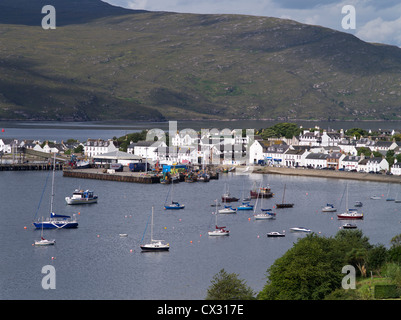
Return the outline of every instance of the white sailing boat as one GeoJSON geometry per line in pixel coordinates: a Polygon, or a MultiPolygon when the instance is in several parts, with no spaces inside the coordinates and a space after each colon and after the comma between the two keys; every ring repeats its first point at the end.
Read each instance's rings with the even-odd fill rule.
{"type": "Polygon", "coordinates": [[[333,204],[328,204],[330,203],[326,204],[326,206],[322,208],[322,212],[336,212],[337,210],[334,206],[333,204]]]}
{"type": "Polygon", "coordinates": [[[254,219],[257,220],[266,220],[275,219],[276,213],[272,212],[272,210],[270,209],[266,209],[262,208],[262,205],[264,201],[264,197],[260,197],[259,194],[259,191],[260,193],[262,183],[261,182],[259,189],[256,202],[254,208],[254,219]],[[261,212],[260,212],[257,214],[255,214],[255,213],[259,199],[260,198],[261,198],[261,212]]]}
{"type": "Polygon", "coordinates": [[[338,214],[337,215],[338,219],[363,219],[364,216],[363,213],[360,213],[356,210],[358,209],[349,209],[348,204],[348,183],[346,188],[347,192],[346,199],[346,209],[344,213],[338,214]]]}
{"type": "Polygon", "coordinates": [[[52,187],[51,193],[50,212],[50,218],[44,221],[34,221],[33,224],[37,229],[41,228],[48,229],[59,229],[66,228],[64,229],[74,228],[78,228],[78,224],[75,213],[73,217],[66,215],[55,214],[53,211],[54,194],[54,186],[56,159],[56,152],[54,155],[53,164],[52,187]]]}
{"type": "Polygon", "coordinates": [[[140,245],[140,249],[141,247],[142,251],[157,252],[164,251],[168,251],[169,249],[170,248],[168,242],[167,244],[163,243],[165,241],[163,240],[157,240],[153,239],[153,221],[154,209],[152,206],[151,225],[151,242],[147,244],[140,245]]]}
{"type": "MultiPolygon", "coordinates": [[[[35,240],[34,245],[38,246],[42,246],[53,245],[55,244],[55,240],[54,239],[52,240],[45,239],[43,233],[43,225],[42,223],[41,235],[41,236],[40,240],[35,240]]],[[[43,222],[43,216],[42,218],[42,222],[43,222]]]]}
{"type": "MultiPolygon", "coordinates": [[[[216,210],[214,214],[215,214],[215,230],[211,231],[208,232],[208,235],[211,236],[229,236],[229,230],[226,230],[226,227],[219,227],[217,223],[218,214],[220,214],[217,211],[217,207],[216,205],[216,210]]],[[[215,199],[216,203],[217,203],[217,198],[216,201],[215,199]]]]}

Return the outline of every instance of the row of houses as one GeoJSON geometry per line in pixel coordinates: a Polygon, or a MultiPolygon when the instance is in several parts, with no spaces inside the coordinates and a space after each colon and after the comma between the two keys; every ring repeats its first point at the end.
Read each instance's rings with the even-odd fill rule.
{"type": "MultiPolygon", "coordinates": [[[[127,153],[135,155],[141,159],[146,159],[150,162],[162,164],[184,163],[203,164],[224,164],[228,165],[249,164],[261,164],[290,167],[328,168],[369,172],[386,171],[391,170],[394,174],[398,174],[398,163],[390,168],[385,156],[389,150],[393,150],[395,154],[401,153],[399,142],[393,141],[374,140],[369,137],[365,138],[345,137],[343,130],[336,132],[313,130],[305,130],[298,136],[291,139],[274,139],[264,140],[259,136],[244,136],[237,131],[227,132],[216,132],[203,134],[181,131],[170,137],[170,147],[163,141],[139,141],[128,145],[127,153]],[[369,158],[358,154],[358,150],[363,147],[381,154],[383,156],[369,158]]],[[[0,153],[12,153],[13,148],[25,147],[44,152],[54,152],[61,153],[81,145],[86,158],[94,159],[100,155],[118,151],[117,142],[112,140],[90,139],[82,143],[77,142],[72,144],[44,142],[29,140],[19,141],[12,139],[0,139],[0,153]]]]}
{"type": "Polygon", "coordinates": [[[273,144],[266,142],[256,141],[251,147],[251,156],[254,163],[262,163],[266,165],[290,167],[303,167],[319,169],[328,168],[349,171],[372,172],[389,171],[389,164],[384,155],[380,157],[365,157],[363,154],[359,156],[357,155],[346,154],[338,147],[319,147],[297,146],[290,146],[283,144],[273,144]]]}

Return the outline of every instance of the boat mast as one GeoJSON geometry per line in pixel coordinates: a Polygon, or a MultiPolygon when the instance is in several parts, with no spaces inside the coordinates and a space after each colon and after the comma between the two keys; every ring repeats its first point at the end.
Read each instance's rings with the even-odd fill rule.
{"type": "Polygon", "coordinates": [[[282,204],[284,204],[284,200],[286,187],[286,183],[284,186],[283,196],[282,200],[282,204]]]}
{"type": "Polygon", "coordinates": [[[152,209],[151,224],[151,242],[153,242],[153,216],[154,208],[152,205],[152,209]]]}
{"type": "Polygon", "coordinates": [[[54,187],[55,171],[55,163],[56,153],[54,153],[53,165],[52,182],[51,200],[50,207],[50,212],[53,213],[53,205],[54,191],[54,187]]]}

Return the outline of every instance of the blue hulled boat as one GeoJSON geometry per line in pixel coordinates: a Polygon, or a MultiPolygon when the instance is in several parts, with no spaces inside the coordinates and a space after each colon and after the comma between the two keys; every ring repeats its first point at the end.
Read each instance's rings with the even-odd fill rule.
{"type": "Polygon", "coordinates": [[[165,204],[164,209],[169,210],[175,210],[184,209],[185,207],[185,205],[182,205],[177,202],[175,202],[173,201],[171,205],[166,205],[165,204]]]}
{"type": "Polygon", "coordinates": [[[248,202],[243,202],[242,205],[237,207],[237,210],[252,210],[254,209],[254,205],[252,205],[248,202]]]}
{"type": "Polygon", "coordinates": [[[72,228],[76,228],[78,227],[78,223],[75,217],[75,215],[71,219],[71,216],[63,215],[58,215],[52,212],[50,217],[48,220],[33,222],[33,225],[38,229],[51,229],[72,228]]]}

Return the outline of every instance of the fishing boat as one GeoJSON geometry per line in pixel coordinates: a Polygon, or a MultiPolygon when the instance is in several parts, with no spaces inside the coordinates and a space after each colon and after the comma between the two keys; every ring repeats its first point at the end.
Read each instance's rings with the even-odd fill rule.
{"type": "Polygon", "coordinates": [[[326,206],[322,208],[322,212],[336,212],[337,210],[334,206],[333,204],[326,204],[326,206]]]}
{"type": "Polygon", "coordinates": [[[293,227],[289,229],[291,230],[289,231],[294,232],[301,232],[310,233],[311,231],[312,230],[304,227],[293,227]]]}
{"type": "MultiPolygon", "coordinates": [[[[164,209],[167,210],[177,210],[184,209],[185,207],[185,205],[178,203],[180,202],[173,201],[173,190],[174,182],[173,184],[172,182],[170,191],[171,193],[171,204],[169,205],[168,206],[165,202],[164,209]]],[[[167,197],[166,200],[167,202],[167,197]]],[[[168,195],[167,196],[168,198],[168,195]]]]}
{"type": "Polygon", "coordinates": [[[345,212],[338,214],[337,215],[338,219],[363,219],[363,213],[359,213],[356,208],[352,209],[349,209],[348,204],[348,183],[346,189],[347,190],[346,199],[346,208],[345,212]]]}
{"type": "Polygon", "coordinates": [[[222,202],[235,202],[239,200],[239,198],[234,197],[229,194],[231,193],[226,193],[222,195],[222,202]]]}
{"type": "Polygon", "coordinates": [[[76,215],[74,213],[73,217],[66,215],[55,214],[53,211],[54,195],[54,185],[55,163],[55,154],[54,157],[53,165],[52,186],[51,194],[50,211],[50,217],[45,220],[33,222],[33,224],[37,229],[41,228],[46,229],[65,229],[76,228],[78,227],[78,223],[76,219],[76,215]]]}
{"type": "Polygon", "coordinates": [[[88,204],[97,203],[98,199],[98,195],[94,195],[94,192],[89,190],[82,190],[76,189],[71,197],[65,197],[65,199],[68,205],[81,204],[88,204]]]}
{"type": "Polygon", "coordinates": [[[254,209],[254,205],[253,205],[248,202],[243,202],[242,205],[237,207],[237,210],[252,210],[254,209]]]}
{"type": "Polygon", "coordinates": [[[90,168],[90,162],[88,161],[81,160],[77,162],[76,165],[76,169],[83,169],[90,168]]]}
{"type": "Polygon", "coordinates": [[[251,199],[262,198],[269,198],[273,197],[273,193],[271,192],[271,188],[268,186],[264,187],[260,187],[259,189],[256,189],[250,190],[250,193],[251,199]]]}
{"type": "MultiPolygon", "coordinates": [[[[168,251],[170,247],[168,243],[166,244],[165,245],[164,240],[157,240],[153,239],[153,227],[154,223],[153,222],[154,209],[152,206],[151,223],[151,239],[150,243],[140,245],[141,250],[144,252],[157,252],[168,251]]],[[[145,230],[146,232],[146,227],[145,230]]]]}
{"type": "Polygon", "coordinates": [[[280,204],[276,204],[276,208],[291,208],[295,205],[292,203],[284,203],[285,196],[286,186],[287,185],[284,185],[284,189],[283,194],[282,203],[280,204]]]}
{"type": "MultiPolygon", "coordinates": [[[[40,240],[35,240],[34,245],[38,246],[42,246],[53,245],[55,244],[55,240],[54,239],[52,240],[45,239],[43,233],[43,223],[42,225],[41,232],[41,236],[40,240]]],[[[42,216],[42,220],[43,222],[43,218],[42,216]]]]}
{"type": "Polygon", "coordinates": [[[224,208],[217,211],[221,214],[233,214],[237,213],[237,209],[236,208],[232,208],[232,206],[224,206],[224,208]]]}
{"type": "Polygon", "coordinates": [[[267,237],[285,237],[285,233],[283,233],[272,231],[274,232],[271,232],[267,233],[267,237]]]}
{"type": "MultiPolygon", "coordinates": [[[[218,216],[217,207],[216,205],[216,210],[214,214],[215,216],[215,230],[211,231],[208,232],[208,235],[211,236],[229,236],[229,230],[226,230],[226,227],[219,227],[217,222],[218,216]]],[[[217,200],[216,201],[217,203],[217,200]]]]}
{"type": "Polygon", "coordinates": [[[343,225],[342,228],[345,229],[355,229],[358,227],[356,226],[358,225],[354,224],[347,223],[343,225]]]}

